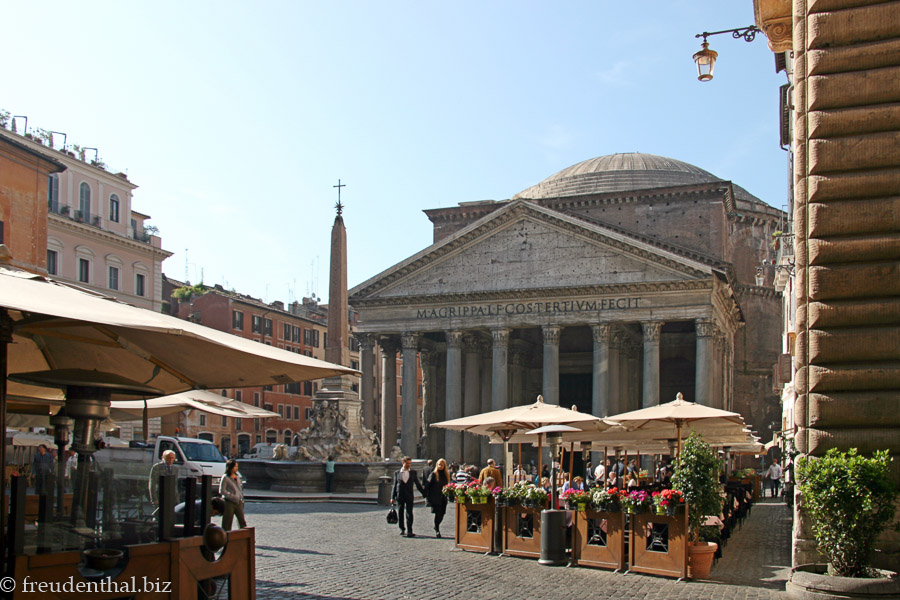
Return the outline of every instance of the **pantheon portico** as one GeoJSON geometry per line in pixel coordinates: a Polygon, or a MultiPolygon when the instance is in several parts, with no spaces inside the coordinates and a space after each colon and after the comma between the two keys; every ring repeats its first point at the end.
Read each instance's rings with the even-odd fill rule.
{"type": "MultiPolygon", "coordinates": [[[[470,203],[426,212],[435,224],[435,244],[350,290],[350,303],[359,313],[363,404],[370,416],[375,396],[397,398],[397,355],[401,357],[400,447],[404,453],[481,464],[490,453],[485,439],[427,427],[429,423],[533,402],[539,393],[549,402],[605,416],[673,400],[677,392],[705,405],[736,409],[736,354],[747,355],[736,344],[750,320],[774,293],[762,286],[742,285],[738,273],[743,265],[759,265],[767,247],[746,243],[733,185],[683,162],[639,154],[594,158],[581,174],[562,172],[508,201],[470,203]],[[738,235],[753,257],[736,263],[727,259],[730,236],[738,235]],[[382,371],[380,395],[373,388],[375,368],[382,371]],[[422,368],[422,389],[417,384],[417,364],[422,368]],[[629,188],[648,185],[640,194],[629,188]]],[[[379,429],[384,454],[397,443],[397,404],[389,401],[381,404],[379,429]]],[[[742,202],[760,213],[756,236],[764,240],[777,212],[760,202],[742,202]]],[[[739,405],[748,401],[744,386],[737,385],[739,405]]],[[[777,352],[777,322],[772,357],[777,352]]]]}

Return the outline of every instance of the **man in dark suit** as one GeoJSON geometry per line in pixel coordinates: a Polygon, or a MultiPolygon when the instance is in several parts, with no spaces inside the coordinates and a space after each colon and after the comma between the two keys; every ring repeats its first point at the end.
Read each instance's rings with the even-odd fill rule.
{"type": "Polygon", "coordinates": [[[411,458],[405,455],[401,462],[402,466],[400,470],[394,473],[391,500],[391,504],[399,503],[398,511],[401,536],[416,537],[412,529],[413,523],[414,485],[421,494],[425,495],[424,489],[418,478],[417,473],[411,469],[411,458]]]}

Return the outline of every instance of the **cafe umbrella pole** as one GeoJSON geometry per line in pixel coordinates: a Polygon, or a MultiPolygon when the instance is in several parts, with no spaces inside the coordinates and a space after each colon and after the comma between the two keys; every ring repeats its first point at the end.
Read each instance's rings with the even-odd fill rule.
{"type": "Polygon", "coordinates": [[[562,442],[562,434],[566,432],[577,431],[577,428],[564,425],[549,425],[528,432],[529,434],[546,435],[551,452],[551,509],[541,511],[541,552],[538,564],[546,566],[564,566],[569,563],[566,553],[566,511],[556,509],[556,487],[557,465],[556,461],[562,442]]]}

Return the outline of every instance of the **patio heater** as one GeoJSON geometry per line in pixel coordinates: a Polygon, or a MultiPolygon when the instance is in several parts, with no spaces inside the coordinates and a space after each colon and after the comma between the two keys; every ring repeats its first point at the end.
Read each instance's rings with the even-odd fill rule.
{"type": "Polygon", "coordinates": [[[54,429],[54,442],[57,447],[57,501],[56,514],[57,518],[62,518],[64,514],[64,496],[65,490],[64,479],[66,460],[66,448],[70,442],[70,431],[73,426],[73,420],[67,416],[65,408],[61,408],[56,414],[51,416],[49,420],[50,424],[54,429]]]}
{"type": "Polygon", "coordinates": [[[97,488],[89,484],[89,474],[92,454],[97,450],[95,442],[100,428],[100,423],[109,417],[112,395],[159,395],[160,391],[112,373],[80,369],[57,369],[24,373],[10,374],[9,379],[23,384],[64,389],[66,416],[73,421],[71,448],[78,453],[78,464],[73,484],[72,522],[74,526],[82,528],[86,526],[92,529],[96,521],[97,488]]]}
{"type": "Polygon", "coordinates": [[[537,563],[547,566],[563,566],[568,564],[566,553],[566,511],[556,509],[557,503],[557,491],[556,486],[559,452],[563,441],[562,436],[565,432],[580,431],[577,428],[561,424],[544,426],[528,432],[528,434],[546,434],[546,440],[550,448],[551,460],[551,509],[541,511],[541,556],[537,563]]]}

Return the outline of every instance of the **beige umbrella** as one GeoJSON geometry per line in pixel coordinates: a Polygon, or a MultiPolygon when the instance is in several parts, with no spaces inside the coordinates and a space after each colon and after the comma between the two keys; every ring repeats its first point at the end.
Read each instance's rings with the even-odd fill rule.
{"type": "Polygon", "coordinates": [[[274,412],[233,400],[205,390],[191,390],[186,392],[145,400],[115,400],[111,402],[110,418],[114,421],[131,421],[162,416],[192,409],[198,410],[215,415],[242,419],[251,418],[262,418],[279,417],[278,413],[274,412]]]}
{"type": "MultiPolygon", "coordinates": [[[[531,443],[534,436],[518,438],[517,432],[523,432],[549,425],[569,425],[580,429],[587,428],[597,431],[617,426],[616,424],[590,414],[545,403],[542,396],[538,396],[537,401],[531,404],[493,411],[432,424],[433,427],[462,431],[483,436],[498,436],[504,443],[504,457],[508,449],[508,443],[512,440],[519,443],[531,443]]],[[[538,435],[540,448],[541,435],[538,435]]],[[[538,468],[540,473],[540,463],[538,468]]]]}
{"type": "Polygon", "coordinates": [[[707,435],[725,437],[729,435],[743,437],[745,424],[740,414],[685,401],[680,391],[674,401],[647,408],[611,416],[609,420],[620,423],[632,434],[640,434],[651,436],[655,439],[677,439],[676,454],[680,454],[681,440],[685,426],[695,429],[706,439],[707,435]],[[703,434],[705,428],[708,434],[703,434]]]}

